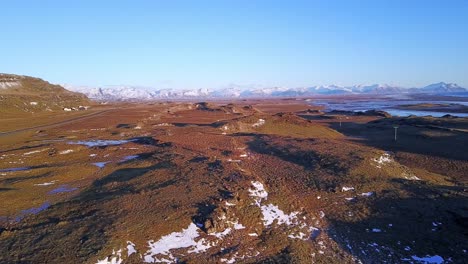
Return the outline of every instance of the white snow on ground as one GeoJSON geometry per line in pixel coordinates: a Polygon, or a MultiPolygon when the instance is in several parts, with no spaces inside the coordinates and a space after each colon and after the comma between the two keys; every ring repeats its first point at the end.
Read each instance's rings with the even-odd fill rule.
{"type": "Polygon", "coordinates": [[[374,195],[374,192],[368,192],[364,193],[361,193],[361,196],[369,197],[374,195]]]}
{"type": "Polygon", "coordinates": [[[175,257],[171,254],[170,250],[178,248],[190,248],[190,253],[195,252],[193,253],[203,252],[211,247],[210,243],[202,239],[194,240],[199,237],[198,227],[194,223],[190,223],[188,227],[180,232],[174,232],[165,236],[161,237],[158,241],[155,242],[151,240],[148,243],[149,248],[150,248],[144,257],[144,261],[148,263],[161,262],[175,262],[175,257]],[[156,257],[158,255],[164,255],[165,258],[160,259],[156,257]]]}
{"type": "Polygon", "coordinates": [[[405,176],[404,175],[405,179],[412,180],[421,180],[421,179],[414,175],[410,176],[405,176]]]}
{"type": "MultiPolygon", "coordinates": [[[[247,228],[236,220],[231,221],[225,220],[229,227],[220,232],[206,234],[199,229],[204,225],[191,222],[188,227],[179,232],[174,232],[167,235],[163,236],[157,241],[152,240],[148,241],[148,250],[141,257],[144,262],[151,263],[158,262],[173,263],[177,262],[177,256],[173,250],[184,249],[186,254],[195,253],[201,253],[215,246],[228,235],[236,230],[245,229],[247,228]]],[[[320,230],[305,223],[306,216],[299,219],[299,212],[286,213],[277,206],[272,204],[262,205],[261,203],[268,198],[268,194],[261,182],[251,181],[253,187],[249,190],[249,194],[255,201],[252,205],[258,206],[262,212],[264,226],[268,227],[276,223],[276,225],[288,225],[291,230],[288,235],[289,238],[296,239],[308,240],[320,233],[320,230]]],[[[98,263],[103,264],[118,264],[122,263],[121,250],[114,253],[98,263]]],[[[250,257],[249,254],[240,256],[237,253],[229,258],[220,259],[221,262],[233,263],[246,257],[250,257]]],[[[126,249],[128,256],[137,252],[133,243],[128,240],[126,249]]],[[[248,233],[248,236],[254,237],[259,235],[256,233],[248,233]]],[[[236,205],[231,203],[226,202],[226,205],[231,206],[236,205]]],[[[219,219],[227,219],[223,214],[219,219]]],[[[256,252],[251,256],[256,256],[260,252],[256,252]]]]}
{"type": "Polygon", "coordinates": [[[69,149],[68,150],[64,150],[59,152],[59,154],[63,154],[61,155],[65,154],[68,154],[73,152],[75,150],[69,149]]]}
{"type": "Polygon", "coordinates": [[[129,256],[133,254],[133,253],[137,253],[137,251],[135,249],[135,244],[130,241],[127,241],[127,256],[129,256]]]}
{"type": "Polygon", "coordinates": [[[259,206],[260,206],[260,202],[264,199],[266,200],[268,196],[268,194],[265,189],[262,183],[261,183],[257,181],[252,181],[252,187],[253,185],[254,189],[249,189],[250,196],[256,198],[255,200],[255,204],[259,206]]]}
{"type": "Polygon", "coordinates": [[[251,126],[254,127],[259,127],[265,124],[265,120],[263,119],[258,119],[258,121],[251,126]]]}
{"type": "Polygon", "coordinates": [[[356,198],[354,197],[348,197],[350,198],[346,198],[344,199],[348,201],[352,201],[356,198]]]}
{"type": "Polygon", "coordinates": [[[224,237],[233,231],[232,230],[231,228],[226,228],[224,231],[215,233],[211,233],[210,235],[212,235],[220,239],[224,237]]]}
{"type": "Polygon", "coordinates": [[[7,89],[11,87],[19,86],[22,84],[18,81],[10,80],[6,81],[1,81],[0,84],[0,89],[7,89]]]}
{"type": "Polygon", "coordinates": [[[113,251],[112,255],[114,256],[110,257],[107,257],[104,259],[97,262],[97,264],[120,264],[124,261],[123,260],[121,257],[121,250],[117,251],[118,252],[113,251]]]}
{"type": "Polygon", "coordinates": [[[36,150],[24,153],[22,154],[25,156],[27,156],[33,154],[42,152],[48,150],[48,148],[43,149],[37,150],[36,150]]]}
{"type": "MultiPolygon", "coordinates": [[[[175,262],[176,259],[170,251],[174,249],[187,248],[187,253],[198,253],[203,252],[217,244],[217,241],[208,241],[204,238],[200,238],[199,228],[195,223],[191,223],[188,227],[180,232],[174,232],[162,237],[157,242],[151,241],[148,242],[149,249],[144,256],[144,261],[149,263],[158,262],[175,262]]],[[[209,234],[209,236],[221,239],[233,231],[233,229],[244,229],[245,227],[237,222],[232,222],[228,221],[228,223],[232,224],[233,228],[230,227],[221,232],[213,233],[209,234]]]]}
{"type": "Polygon", "coordinates": [[[412,256],[411,258],[416,261],[418,261],[429,264],[430,263],[442,264],[444,261],[444,259],[440,256],[438,255],[432,256],[426,255],[428,256],[424,257],[421,258],[417,256],[412,256]]]}
{"type": "Polygon", "coordinates": [[[33,184],[36,186],[47,186],[55,184],[56,181],[57,183],[57,180],[52,180],[54,181],[48,182],[37,184],[33,184]]]}
{"type": "MultiPolygon", "coordinates": [[[[220,261],[221,262],[230,264],[235,263],[240,260],[242,260],[246,258],[249,258],[257,256],[261,253],[257,251],[254,252],[250,252],[244,255],[239,256],[239,252],[236,252],[230,259],[226,258],[221,258],[220,261]]],[[[252,250],[251,248],[250,250],[252,250]]]]}
{"type": "Polygon", "coordinates": [[[385,153],[378,158],[374,158],[373,161],[378,164],[375,166],[378,168],[381,168],[381,164],[382,165],[393,162],[393,161],[389,153],[385,153]]]}
{"type": "Polygon", "coordinates": [[[343,186],[342,188],[342,192],[351,191],[355,190],[354,189],[354,187],[349,187],[343,186]]]}
{"type": "Polygon", "coordinates": [[[295,235],[293,234],[288,235],[289,238],[298,239],[307,240],[309,236],[306,234],[302,232],[299,232],[299,233],[295,235]]]}
{"type": "Polygon", "coordinates": [[[284,224],[291,225],[297,223],[297,216],[298,212],[293,212],[290,214],[285,214],[282,210],[278,208],[278,206],[271,204],[267,204],[269,205],[262,205],[261,208],[263,216],[263,220],[266,227],[267,226],[271,225],[276,219],[278,225],[284,224]]]}
{"type": "Polygon", "coordinates": [[[228,223],[232,224],[234,229],[236,230],[245,229],[246,227],[242,225],[243,224],[237,222],[227,221],[228,223]]]}
{"type": "Polygon", "coordinates": [[[325,217],[325,213],[322,211],[319,212],[320,218],[324,218],[325,217]]]}
{"type": "Polygon", "coordinates": [[[308,227],[308,225],[298,219],[299,212],[292,212],[288,214],[283,211],[276,205],[271,204],[263,205],[261,204],[263,200],[267,200],[268,194],[265,189],[262,183],[255,181],[250,182],[254,188],[249,190],[250,196],[253,197],[255,202],[253,204],[257,206],[261,209],[262,213],[262,218],[264,226],[268,227],[275,223],[275,221],[277,225],[282,225],[284,224],[295,228],[294,233],[292,233],[287,237],[307,240],[311,236],[304,233],[310,233],[318,229],[314,227],[308,227]],[[297,229],[300,229],[299,234],[297,229]]]}

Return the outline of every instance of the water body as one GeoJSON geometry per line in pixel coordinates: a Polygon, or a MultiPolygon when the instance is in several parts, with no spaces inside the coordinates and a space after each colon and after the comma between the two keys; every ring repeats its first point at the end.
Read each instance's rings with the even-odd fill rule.
{"type": "Polygon", "coordinates": [[[447,111],[442,112],[419,110],[408,110],[398,109],[399,106],[404,105],[409,105],[426,103],[441,104],[458,104],[468,106],[468,102],[458,101],[432,101],[410,100],[403,100],[381,99],[370,100],[336,99],[315,99],[310,102],[311,104],[316,105],[324,106],[326,111],[338,110],[349,111],[364,111],[376,109],[385,111],[395,116],[407,116],[411,115],[420,116],[426,116],[430,115],[434,117],[440,117],[448,114],[460,117],[468,117],[468,113],[459,113],[447,111]]]}
{"type": "Polygon", "coordinates": [[[59,187],[50,191],[50,192],[47,193],[50,194],[55,194],[71,192],[79,189],[74,187],[68,187],[67,185],[63,185],[59,187]]]}
{"type": "Polygon", "coordinates": [[[99,162],[91,163],[94,165],[100,168],[106,167],[105,166],[105,165],[110,162],[108,161],[104,162],[99,162]]]}
{"type": "Polygon", "coordinates": [[[88,141],[72,141],[68,142],[68,144],[79,145],[84,145],[88,147],[98,147],[103,146],[118,145],[125,144],[134,140],[90,140],[88,141]]]}
{"type": "Polygon", "coordinates": [[[119,162],[123,162],[135,159],[139,157],[138,155],[127,155],[129,156],[126,156],[119,162]]]}
{"type": "Polygon", "coordinates": [[[38,207],[28,208],[30,209],[22,210],[21,212],[15,219],[16,222],[20,222],[22,219],[28,215],[33,214],[37,214],[49,208],[52,205],[48,202],[46,202],[44,203],[38,207]]]}
{"type": "Polygon", "coordinates": [[[0,172],[9,172],[22,171],[29,170],[32,168],[30,167],[16,167],[14,168],[0,169],[0,172]]]}

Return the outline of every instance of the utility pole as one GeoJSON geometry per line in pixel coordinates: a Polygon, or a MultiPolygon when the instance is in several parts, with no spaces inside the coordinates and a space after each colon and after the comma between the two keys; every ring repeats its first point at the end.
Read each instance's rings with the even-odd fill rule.
{"type": "Polygon", "coordinates": [[[394,140],[397,141],[397,129],[400,127],[398,125],[394,125],[393,128],[395,129],[394,140]]]}

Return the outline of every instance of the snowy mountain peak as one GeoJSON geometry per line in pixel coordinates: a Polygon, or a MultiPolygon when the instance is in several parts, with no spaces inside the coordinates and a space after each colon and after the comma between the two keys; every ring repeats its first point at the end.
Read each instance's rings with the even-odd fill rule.
{"type": "Polygon", "coordinates": [[[412,93],[428,93],[435,94],[439,93],[468,92],[468,90],[453,83],[440,82],[419,88],[407,88],[386,84],[358,85],[350,86],[326,85],[293,88],[279,87],[242,86],[233,84],[221,89],[212,90],[205,88],[181,90],[169,89],[154,89],[146,87],[126,86],[80,87],[64,85],[66,89],[86,94],[89,98],[97,100],[121,101],[130,100],[145,100],[168,99],[213,98],[237,98],[260,97],[291,97],[321,95],[356,94],[389,94],[412,93]]]}
{"type": "Polygon", "coordinates": [[[425,92],[464,92],[467,90],[466,89],[461,87],[454,83],[450,83],[441,82],[437,83],[431,84],[420,89],[421,90],[425,92]]]}

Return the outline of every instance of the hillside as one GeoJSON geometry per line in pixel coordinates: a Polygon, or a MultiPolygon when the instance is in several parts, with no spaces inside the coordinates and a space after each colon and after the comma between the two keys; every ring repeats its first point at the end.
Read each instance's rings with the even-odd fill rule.
{"type": "Polygon", "coordinates": [[[86,96],[82,94],[66,90],[62,86],[52,84],[39,78],[9,74],[0,74],[0,113],[3,115],[15,115],[23,113],[34,113],[46,111],[63,111],[64,108],[79,108],[79,106],[85,106],[90,104],[90,102],[86,96]]]}

